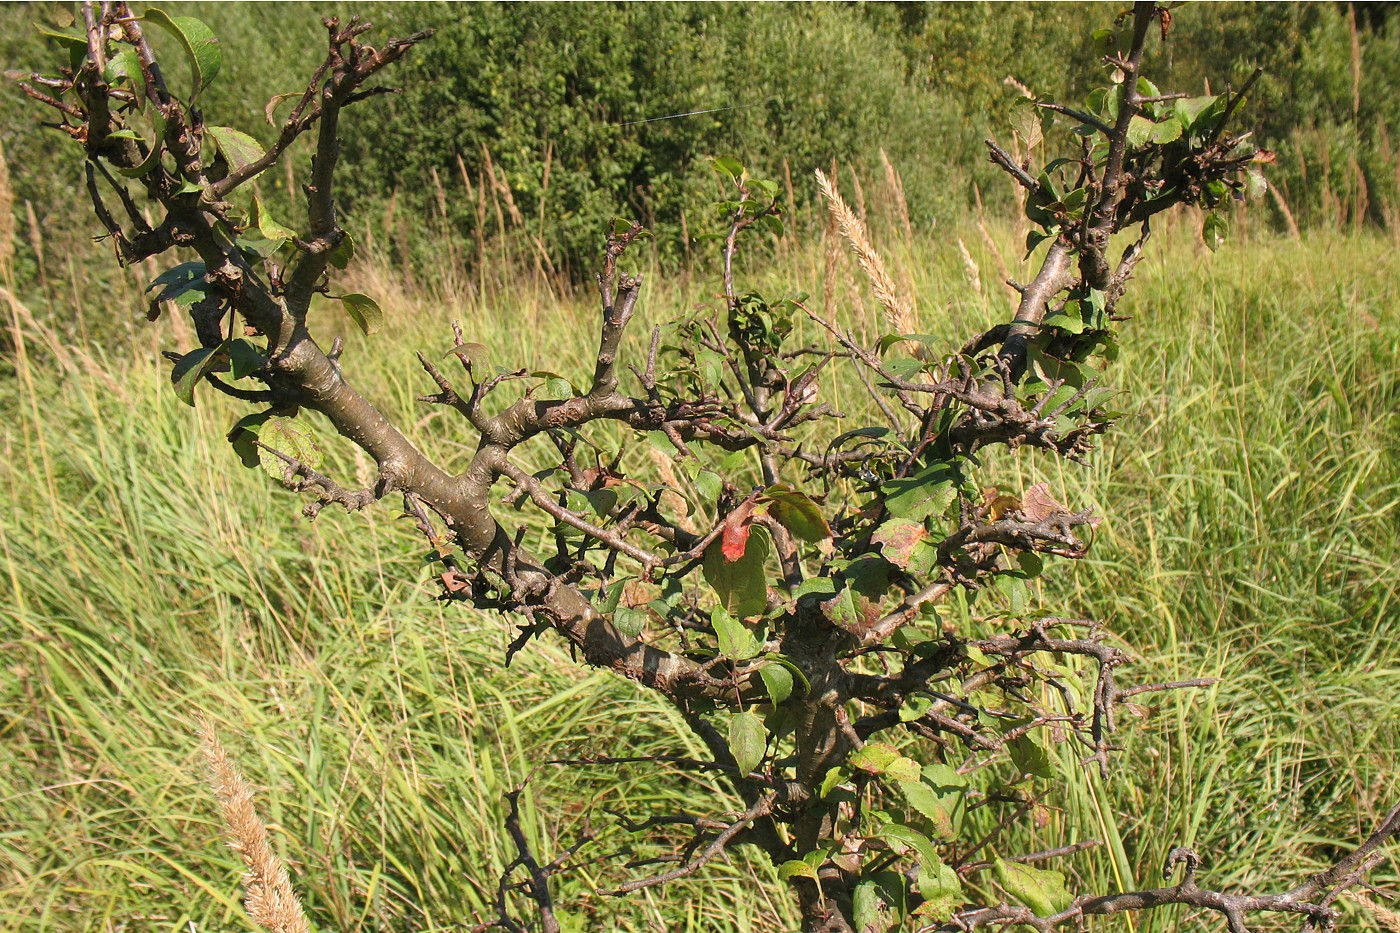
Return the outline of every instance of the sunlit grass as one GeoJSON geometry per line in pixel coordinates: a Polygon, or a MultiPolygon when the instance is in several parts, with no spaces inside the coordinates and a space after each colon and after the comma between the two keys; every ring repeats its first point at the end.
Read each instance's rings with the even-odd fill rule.
{"type": "MultiPolygon", "coordinates": [[[[250,929],[238,901],[239,859],[225,848],[194,737],[195,712],[206,712],[260,794],[259,807],[319,929],[459,929],[491,916],[498,875],[515,854],[504,832],[502,795],[532,774],[523,818],[538,855],[554,855],[592,827],[616,826],[608,812],[712,812],[732,802],[709,781],[659,766],[539,768],[546,759],[580,753],[696,753],[675,713],[617,678],[579,668],[547,638],[504,668],[508,621],[434,602],[421,542],[390,506],[304,522],[296,498],[237,465],[223,438],[238,409],[204,393],[195,414],[176,400],[150,346],[95,356],[25,324],[25,352],[5,376],[0,545],[0,927],[25,930],[250,929]]],[[[1106,517],[1088,561],[1050,566],[1040,608],[1101,619],[1144,659],[1122,675],[1148,681],[1220,676],[1217,688],[1146,698],[1108,783],[1084,775],[1053,790],[1037,838],[1002,836],[1000,850],[1096,837],[1118,845],[1077,854],[1069,864],[1087,891],[1156,883],[1168,848],[1192,844],[1206,856],[1203,883],[1280,887],[1331,859],[1400,794],[1400,652],[1394,636],[1400,575],[1400,264],[1386,243],[1362,236],[1238,242],[1211,258],[1182,227],[1140,270],[1112,379],[1129,414],[1087,470],[1017,455],[994,465],[1009,489],[1046,479],[1063,502],[1094,505],[1106,517]]],[[[428,388],[412,354],[446,352],[454,318],[502,364],[587,376],[596,315],[591,295],[561,300],[537,284],[428,295],[367,266],[355,286],[381,298],[391,323],[379,339],[347,334],[346,372],[450,469],[475,446],[463,424],[413,400],[428,388]]],[[[793,914],[769,867],[735,860],[661,893],[616,900],[594,893],[626,877],[623,833],[606,832],[555,891],[572,930],[791,930],[793,914]]],[[[923,331],[957,340],[1005,309],[992,249],[976,229],[959,231],[984,282],[969,298],[969,269],[952,236],[892,249],[886,259],[915,285],[923,331]]],[[[714,301],[715,283],[650,272],[641,314],[648,324],[714,301]]],[[[822,292],[822,251],[787,248],[761,287],[822,292]]],[[[833,304],[846,326],[878,335],[874,300],[842,282],[833,304]]],[[[337,447],[330,467],[349,482],[373,477],[369,461],[337,447]]],[[[859,383],[846,376],[827,386],[853,418],[862,408],[859,383]]],[[[1183,917],[1138,919],[1140,929],[1192,929],[1183,917]]],[[[994,231],[1002,256],[1016,257],[1010,232],[994,231]]]]}

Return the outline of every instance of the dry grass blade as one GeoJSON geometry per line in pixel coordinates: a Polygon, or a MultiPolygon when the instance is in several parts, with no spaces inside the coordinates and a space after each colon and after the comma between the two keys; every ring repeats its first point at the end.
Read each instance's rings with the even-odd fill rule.
{"type": "Polygon", "coordinates": [[[309,933],[310,929],[284,864],[271,847],[265,826],[254,809],[252,788],[217,738],[209,721],[201,716],[199,723],[199,733],[210,775],[210,781],[221,808],[224,823],[231,837],[231,847],[238,852],[247,867],[244,879],[245,905],[251,919],[261,927],[274,933],[309,933]]]}
{"type": "Polygon", "coordinates": [[[864,225],[836,190],[825,174],[819,168],[815,173],[822,196],[841,234],[855,254],[860,268],[870,282],[877,300],[885,310],[889,327],[895,333],[906,334],[916,332],[917,326],[912,303],[900,294],[883,261],[870,239],[864,225]]]}
{"type": "Polygon", "coordinates": [[[16,227],[13,212],[13,192],[10,181],[8,166],[3,147],[0,145],[0,281],[9,286],[11,283],[15,246],[16,227]]]}

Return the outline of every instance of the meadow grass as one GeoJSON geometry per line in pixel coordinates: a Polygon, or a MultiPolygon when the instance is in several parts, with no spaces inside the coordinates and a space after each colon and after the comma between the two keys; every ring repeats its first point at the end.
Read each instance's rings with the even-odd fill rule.
{"type": "MultiPolygon", "coordinates": [[[[257,792],[256,804],[317,929],[460,930],[491,916],[497,878],[515,854],[504,831],[504,794],[531,774],[522,817],[537,855],[551,857],[585,831],[655,812],[697,812],[727,798],[714,784],[665,766],[539,767],[546,759],[583,754],[697,754],[675,713],[618,678],[580,668],[548,638],[504,667],[507,621],[434,601],[420,539],[387,507],[302,521],[296,498],[237,465],[222,436],[240,411],[208,393],[194,413],[177,401],[153,346],[171,343],[171,323],[106,353],[70,344],[15,309],[0,408],[4,413],[0,524],[0,928],[20,930],[252,929],[201,760],[195,720],[205,714],[257,792]]],[[[1333,858],[1400,795],[1400,650],[1394,637],[1400,564],[1400,265],[1391,245],[1369,236],[1318,234],[1300,242],[1248,238],[1211,257],[1182,226],[1141,266],[1112,379],[1130,412],[1086,470],[1019,455],[994,465],[1009,489],[1046,479],[1062,502],[1095,505],[1106,518],[1087,561],[1051,564],[1037,609],[1101,619],[1143,659],[1125,674],[1145,681],[1220,676],[1216,688],[1150,697],[1125,724],[1124,748],[1107,783],[1073,766],[1068,745],[1057,750],[1070,777],[1048,795],[1040,826],[995,842],[1007,853],[1094,837],[1108,843],[1066,864],[1085,891],[1155,884],[1168,848],[1192,844],[1204,854],[1203,883],[1278,888],[1333,858]]],[[[391,323],[372,342],[347,333],[346,371],[450,469],[469,455],[474,439],[459,423],[412,400],[426,388],[412,352],[447,350],[454,317],[502,363],[585,376],[595,328],[594,301],[525,282],[486,288],[410,287],[373,262],[356,269],[354,287],[380,297],[391,323]]],[[[770,867],[739,857],[665,890],[616,899],[594,893],[629,876],[621,861],[658,853],[641,839],[607,829],[555,890],[569,930],[792,930],[793,913],[770,867]]],[[[1000,274],[1025,278],[1008,229],[966,230],[882,247],[893,276],[917,297],[919,330],[955,341],[1006,312],[1000,274]]],[[[849,268],[829,275],[823,250],[782,245],[762,287],[811,290],[855,331],[878,336],[882,316],[849,268]]],[[[714,300],[714,280],[650,272],[640,315],[657,322],[714,300]]],[[[1215,920],[1166,915],[1097,921],[1098,929],[1215,929],[1215,920]]],[[[338,447],[329,460],[336,475],[367,480],[373,465],[338,447]]],[[[827,387],[854,417],[864,401],[850,375],[827,387]]],[[[107,314],[139,314],[135,295],[121,295],[107,314]]],[[[1354,922],[1371,923],[1365,910],[1346,901],[1354,922]]],[[[1396,882],[1385,868],[1379,902],[1396,882]]]]}

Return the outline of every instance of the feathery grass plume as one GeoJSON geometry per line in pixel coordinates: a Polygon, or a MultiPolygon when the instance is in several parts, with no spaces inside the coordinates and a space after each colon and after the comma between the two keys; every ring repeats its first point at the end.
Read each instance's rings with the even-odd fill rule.
{"type": "Polygon", "coordinates": [[[823,172],[818,168],[815,173],[822,196],[842,236],[847,242],[856,256],[859,267],[870,282],[877,300],[885,310],[888,324],[892,332],[903,334],[913,333],[917,330],[916,319],[912,304],[900,295],[879,254],[868,236],[864,225],[843,199],[823,172]]]}
{"type": "Polygon", "coordinates": [[[901,177],[886,154],[885,150],[880,148],[880,157],[885,171],[886,181],[895,205],[898,216],[908,244],[912,247],[913,241],[913,233],[909,210],[901,177]]]}
{"type": "Polygon", "coordinates": [[[13,211],[13,191],[11,187],[8,166],[2,145],[0,145],[0,281],[8,286],[12,284],[16,229],[13,211]]]}
{"type": "Polygon", "coordinates": [[[1004,85],[1013,89],[1018,92],[1021,96],[1028,99],[1035,100],[1036,96],[1029,88],[1028,86],[1012,75],[1007,75],[1003,80],[1004,85]]]}
{"type": "Polygon", "coordinates": [[[982,292],[982,286],[979,267],[960,236],[957,241],[963,261],[964,276],[970,290],[980,296],[982,292]]]}
{"type": "Polygon", "coordinates": [[[43,235],[39,225],[34,207],[31,201],[26,200],[25,204],[29,243],[36,260],[41,285],[47,299],[49,286],[45,268],[45,261],[43,245],[43,235]]]}
{"type": "Polygon", "coordinates": [[[1400,913],[1383,906],[1360,892],[1350,891],[1346,896],[1360,905],[1370,914],[1378,927],[1386,933],[1400,933],[1400,913]]]}
{"type": "Polygon", "coordinates": [[[231,838],[230,846],[237,851],[247,867],[244,878],[245,906],[251,919],[261,927],[273,933],[311,933],[301,905],[292,886],[285,866],[270,845],[266,828],[254,809],[252,789],[218,739],[209,721],[201,715],[198,730],[210,775],[210,783],[220,804],[224,824],[231,838]]]}

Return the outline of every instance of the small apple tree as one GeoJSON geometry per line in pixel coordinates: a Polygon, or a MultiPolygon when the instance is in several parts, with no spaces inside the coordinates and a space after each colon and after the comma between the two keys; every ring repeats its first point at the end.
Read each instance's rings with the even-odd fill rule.
{"type": "MultiPolygon", "coordinates": [[[[1103,367],[1113,358],[1124,297],[1158,214],[1188,204],[1204,209],[1207,242],[1224,238],[1226,204],[1254,184],[1266,156],[1230,127],[1246,91],[1193,98],[1161,91],[1140,72],[1150,37],[1169,31],[1171,13],[1146,1],[1097,34],[1111,78],[1080,107],[1029,101],[1020,158],[989,141],[990,156],[1022,190],[1039,272],[1019,292],[1015,316],[951,350],[899,329],[869,347],[795,297],[774,298],[740,288],[734,260],[745,238],[783,225],[777,186],[722,158],[722,299],[712,308],[651,332],[645,351],[629,360],[624,341],[644,282],[621,265],[643,231],[636,223],[613,226],[597,278],[601,314],[594,371],[580,382],[552,373],[491,369],[466,331],[456,327],[449,365],[420,354],[431,403],[453,410],[479,439],[470,462],[457,474],[432,461],[354,386],[352,362],[312,331],[307,312],[355,250],[337,215],[336,180],[345,109],[386,89],[367,82],[430,36],[426,33],[366,45],[367,23],[326,18],[328,52],[302,92],[268,107],[290,106],[271,147],[205,118],[197,95],[220,71],[220,45],[201,21],[89,2],[61,67],[21,85],[86,153],[86,190],[119,263],[179,257],[152,285],[151,315],[169,306],[192,319],[199,344],[174,355],[174,389],[190,405],[198,390],[224,392],[251,408],[229,434],[236,454],[309,498],[305,514],[397,501],[432,545],[444,598],[500,612],[519,626],[511,655],[547,633],[569,642],[581,663],[614,671],[672,703],[711,757],[683,764],[724,773],[742,809],[700,820],[668,870],[620,884],[619,896],[696,873],[734,846],[754,846],[770,857],[798,899],[804,930],[960,929],[1021,924],[1044,932],[1098,915],[1180,904],[1222,913],[1237,933],[1251,911],[1297,914],[1307,929],[1331,929],[1337,896],[1377,864],[1379,846],[1400,829],[1400,809],[1333,867],[1280,894],[1223,893],[1198,886],[1196,853],[1173,849],[1170,887],[1099,895],[1078,891],[1047,863],[1082,846],[1034,852],[1003,851],[971,827],[1007,827],[1033,818],[1034,803],[1056,779],[1050,743],[1067,743],[1107,776],[1118,707],[1128,697],[1192,684],[1122,684],[1127,655],[1092,620],[1024,615],[1026,586],[1059,559],[1084,557],[1093,512],[1057,501],[1045,485],[1006,490],[980,481],[986,463],[1014,452],[1081,463],[1115,420],[1103,367]],[[291,227],[270,217],[248,183],[281,162],[304,136],[313,146],[304,222],[291,227]],[[316,413],[378,465],[373,486],[353,490],[325,472],[305,412],[316,413]],[[851,424],[822,400],[822,380],[839,367],[853,367],[869,389],[873,424],[851,424]],[[1003,634],[976,635],[945,605],[1000,589],[1021,619],[1003,634]],[[171,33],[189,58],[192,87],[171,88],[145,35],[151,27],[171,33]],[[603,423],[637,440],[602,454],[603,423]],[[1032,162],[1066,128],[1065,157],[1032,162]]],[[[543,930],[557,930],[548,883],[563,861],[540,865],[516,831],[525,881],[502,880],[499,926],[520,930],[528,907],[543,930]]],[[[858,223],[828,186],[829,203],[898,324],[905,318],[858,223]]],[[[373,334],[382,312],[369,296],[338,296],[354,323],[373,334]]]]}

